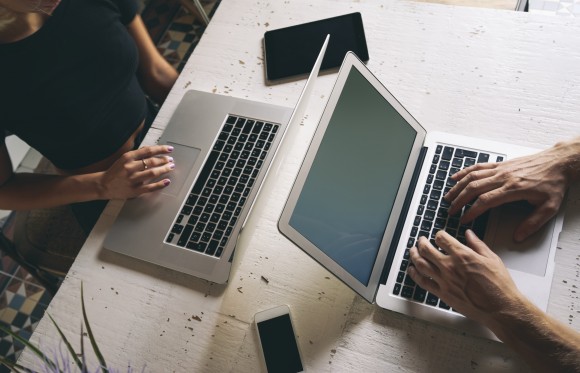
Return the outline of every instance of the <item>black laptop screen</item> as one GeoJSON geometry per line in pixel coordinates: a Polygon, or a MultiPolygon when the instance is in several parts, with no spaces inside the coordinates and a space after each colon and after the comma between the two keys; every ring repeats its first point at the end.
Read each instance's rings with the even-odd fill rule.
{"type": "Polygon", "coordinates": [[[352,67],[336,106],[291,217],[289,224],[366,287],[370,277],[405,168],[417,133],[406,121],[360,73],[356,68],[352,67]]]}

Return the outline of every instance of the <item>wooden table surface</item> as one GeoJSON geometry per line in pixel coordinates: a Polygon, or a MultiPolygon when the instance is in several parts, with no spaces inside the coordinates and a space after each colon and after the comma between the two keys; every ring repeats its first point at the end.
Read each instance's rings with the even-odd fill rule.
{"type": "Polygon", "coordinates": [[[430,3],[446,4],[447,5],[462,6],[484,8],[500,9],[509,10],[515,10],[518,4],[518,0],[411,0],[416,1],[430,3]]]}
{"type": "MultiPolygon", "coordinates": [[[[102,249],[102,242],[121,202],[110,203],[47,310],[77,348],[81,324],[80,287],[83,281],[88,318],[108,364],[123,371],[128,364],[140,370],[145,364],[149,372],[259,372],[257,337],[252,325],[254,313],[284,303],[291,307],[307,368],[314,372],[334,371],[371,372],[407,371],[412,372],[504,372],[527,371],[527,367],[504,344],[482,339],[388,311],[367,303],[277,232],[276,222],[337,74],[328,74],[318,79],[303,124],[291,129],[240,239],[229,285],[220,286],[102,249]]],[[[273,86],[264,85],[262,37],[266,30],[354,11],[362,12],[370,53],[369,67],[424,127],[544,148],[580,133],[580,22],[516,12],[400,1],[293,0],[272,2],[261,0],[223,0],[146,138],[147,144],[154,144],[186,89],[194,89],[289,106],[296,102],[304,81],[273,86]]],[[[580,331],[580,304],[577,291],[580,284],[580,193],[574,186],[566,204],[567,212],[556,258],[557,262],[549,313],[580,331]]],[[[47,348],[59,349],[59,335],[45,315],[30,340],[47,348]]],[[[26,349],[18,362],[33,368],[37,359],[26,349]]]]}

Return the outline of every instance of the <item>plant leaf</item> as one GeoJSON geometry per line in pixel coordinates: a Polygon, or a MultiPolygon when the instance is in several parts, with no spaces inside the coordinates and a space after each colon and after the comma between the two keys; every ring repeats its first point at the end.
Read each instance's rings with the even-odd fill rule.
{"type": "Polygon", "coordinates": [[[85,370],[81,371],[83,373],[88,372],[88,369],[86,363],[86,359],[84,347],[84,334],[83,325],[81,322],[81,338],[80,342],[81,346],[81,355],[84,367],[85,367],[85,370]]]}
{"type": "Polygon", "coordinates": [[[24,371],[28,371],[27,369],[22,366],[21,366],[14,362],[8,360],[4,358],[0,357],[0,364],[2,364],[9,368],[10,369],[18,373],[20,373],[24,371]]]}
{"type": "Polygon", "coordinates": [[[46,363],[51,369],[56,370],[57,368],[56,364],[51,360],[41,351],[27,340],[1,325],[0,326],[0,330],[8,334],[17,340],[30,349],[41,359],[46,362],[46,363]]]}
{"type": "Polygon", "coordinates": [[[73,348],[66,337],[61,330],[58,325],[55,321],[50,314],[47,313],[48,316],[53,323],[65,344],[69,352],[76,363],[79,367],[82,372],[83,370],[83,365],[81,361],[78,358],[73,348]]]}
{"type": "Polygon", "coordinates": [[[99,361],[103,373],[108,373],[107,365],[99,349],[93,334],[87,317],[84,300],[83,285],[81,281],[81,296],[82,310],[84,322],[87,329],[87,333],[96,356],[99,361]]]}

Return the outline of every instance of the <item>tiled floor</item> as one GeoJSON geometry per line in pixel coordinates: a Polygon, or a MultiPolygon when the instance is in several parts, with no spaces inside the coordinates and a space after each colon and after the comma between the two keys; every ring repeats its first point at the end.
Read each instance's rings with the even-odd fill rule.
{"type": "MultiPolygon", "coordinates": [[[[9,326],[12,331],[25,338],[29,338],[35,327],[43,315],[52,297],[41,285],[22,268],[17,265],[12,259],[0,253],[0,325],[9,326]]],[[[149,0],[142,13],[143,19],[153,39],[162,55],[181,72],[185,62],[197,44],[205,28],[203,24],[180,4],[179,0],[149,0]]],[[[16,359],[23,347],[19,342],[14,343],[12,337],[6,336],[0,332],[0,356],[12,360],[16,359]]],[[[210,18],[220,0],[201,1],[210,18]]],[[[39,158],[32,150],[23,163],[32,158],[39,158]]],[[[0,373],[10,371],[5,367],[0,365],[0,373]]]]}

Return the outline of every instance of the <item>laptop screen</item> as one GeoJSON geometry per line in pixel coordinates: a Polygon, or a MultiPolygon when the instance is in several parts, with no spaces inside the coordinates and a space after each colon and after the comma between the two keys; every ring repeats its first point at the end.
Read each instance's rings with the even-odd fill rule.
{"type": "Polygon", "coordinates": [[[367,287],[395,200],[417,133],[415,129],[405,120],[356,68],[351,68],[329,123],[289,221],[290,225],[362,284],[367,287]]]}

